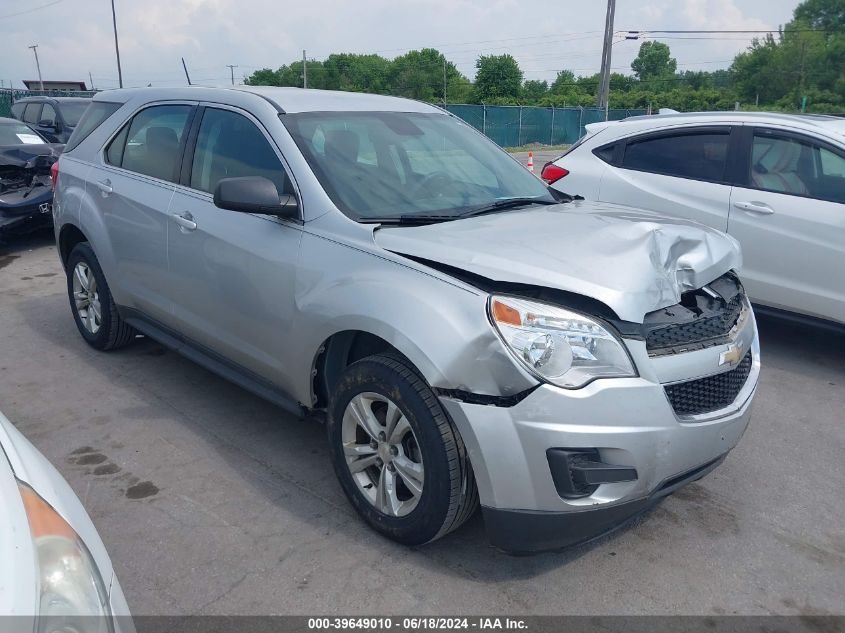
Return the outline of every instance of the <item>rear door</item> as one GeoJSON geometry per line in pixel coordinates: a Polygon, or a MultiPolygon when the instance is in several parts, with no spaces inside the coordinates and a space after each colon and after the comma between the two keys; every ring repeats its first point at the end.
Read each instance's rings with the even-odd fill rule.
{"type": "MultiPolygon", "coordinates": [[[[604,160],[611,160],[611,166],[602,177],[599,200],[651,210],[666,215],[694,220],[723,231],[727,230],[731,188],[729,157],[732,140],[732,128],[728,126],[698,126],[677,128],[640,135],[612,144],[613,152],[606,151],[604,160]]],[[[595,152],[602,152],[606,148],[598,148],[595,152]]]]}
{"type": "Polygon", "coordinates": [[[219,209],[213,203],[213,192],[221,178],[245,176],[263,176],[273,181],[280,194],[296,193],[281,154],[263,125],[249,113],[232,107],[209,104],[201,108],[192,132],[180,183],[172,200],[168,225],[168,254],[170,273],[165,287],[171,296],[176,329],[191,340],[283,388],[290,388],[285,360],[293,314],[296,270],[302,233],[300,221],[219,209]]]}
{"type": "Polygon", "coordinates": [[[752,299],[767,305],[829,319],[845,322],[845,211],[845,149],[820,138],[784,129],[760,127],[747,129],[744,182],[733,190],[729,230],[742,244],[744,259],[742,277],[752,299]]]}
{"type": "Polygon", "coordinates": [[[133,308],[162,323],[171,323],[170,300],[163,291],[168,275],[166,242],[169,217],[168,211],[178,174],[187,134],[196,104],[187,102],[166,102],[148,105],[134,114],[105,146],[102,164],[92,168],[88,178],[88,190],[97,199],[115,256],[116,263],[114,284],[119,285],[119,294],[128,308],[133,308]]]}

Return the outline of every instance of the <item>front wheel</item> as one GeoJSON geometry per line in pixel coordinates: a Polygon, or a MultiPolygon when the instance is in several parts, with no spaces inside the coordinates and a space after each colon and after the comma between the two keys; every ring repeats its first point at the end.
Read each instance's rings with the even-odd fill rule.
{"type": "Polygon", "coordinates": [[[387,355],[378,355],[366,358],[351,365],[343,372],[329,405],[328,430],[335,471],[346,494],[355,509],[370,526],[391,539],[407,545],[418,545],[435,540],[455,529],[471,516],[478,504],[476,487],[462,441],[430,388],[404,358],[387,355]]]}

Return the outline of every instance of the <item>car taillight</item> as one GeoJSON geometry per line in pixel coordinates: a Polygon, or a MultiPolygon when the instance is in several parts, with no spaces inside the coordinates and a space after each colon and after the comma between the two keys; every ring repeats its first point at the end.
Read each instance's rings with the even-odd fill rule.
{"type": "Polygon", "coordinates": [[[553,183],[568,175],[570,172],[566,169],[558,166],[552,163],[547,163],[544,167],[541,173],[541,178],[549,184],[553,183]]]}
{"type": "Polygon", "coordinates": [[[57,161],[53,163],[50,169],[50,173],[52,184],[52,188],[55,192],[59,171],[59,162],[57,161]]]}

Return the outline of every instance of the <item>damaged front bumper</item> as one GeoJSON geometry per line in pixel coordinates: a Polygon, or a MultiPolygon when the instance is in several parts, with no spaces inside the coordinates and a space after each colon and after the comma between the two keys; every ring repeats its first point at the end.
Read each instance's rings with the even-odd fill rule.
{"type": "Polygon", "coordinates": [[[447,396],[439,398],[460,432],[469,455],[477,483],[488,534],[493,544],[509,552],[534,552],[574,545],[601,535],[644,510],[678,488],[709,473],[739,441],[747,426],[760,372],[759,343],[752,315],[734,342],[667,358],[648,357],[644,343],[628,344],[641,371],[639,377],[598,380],[581,389],[569,390],[543,384],[515,405],[498,407],[471,403],[447,396]],[[738,372],[743,384],[729,405],[701,416],[684,415],[673,408],[671,388],[678,384],[669,377],[680,370],[678,363],[701,367],[712,358],[715,372],[687,381],[691,386],[700,380],[729,379],[738,372]],[[718,359],[738,343],[746,358],[732,369],[718,366],[718,359]]]}
{"type": "Polygon", "coordinates": [[[47,191],[30,194],[27,198],[22,197],[24,191],[16,191],[0,194],[0,237],[8,237],[28,233],[43,228],[52,226],[53,219],[52,212],[52,192],[48,187],[47,191]]]}

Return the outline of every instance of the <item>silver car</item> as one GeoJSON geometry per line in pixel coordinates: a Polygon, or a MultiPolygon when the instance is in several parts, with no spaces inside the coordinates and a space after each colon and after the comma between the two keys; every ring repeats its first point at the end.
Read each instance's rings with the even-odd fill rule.
{"type": "Polygon", "coordinates": [[[97,350],[115,349],[143,333],[299,416],[309,414],[325,420],[336,474],[352,505],[376,531],[411,546],[433,541],[461,525],[480,504],[492,543],[506,550],[522,552],[566,546],[601,534],[718,465],[744,434],[759,373],[760,355],[755,320],[735,270],[741,263],[736,241],[713,229],[620,206],[587,203],[553,191],[471,127],[433,105],[385,96],[278,88],[193,88],[108,91],[97,95],[60,160],[54,209],[56,235],[74,319],[83,338],[97,350]]]}

